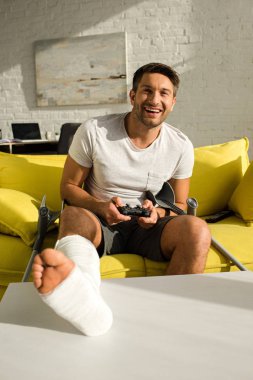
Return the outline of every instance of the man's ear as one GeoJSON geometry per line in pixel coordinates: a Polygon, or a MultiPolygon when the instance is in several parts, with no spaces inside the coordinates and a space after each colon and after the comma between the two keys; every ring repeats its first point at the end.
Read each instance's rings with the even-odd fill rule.
{"type": "Polygon", "coordinates": [[[176,103],[176,97],[174,97],[173,100],[171,110],[172,111],[176,103]]]}
{"type": "Polygon", "coordinates": [[[129,93],[129,97],[130,99],[131,105],[133,105],[135,98],[135,92],[132,88],[129,93]]]}

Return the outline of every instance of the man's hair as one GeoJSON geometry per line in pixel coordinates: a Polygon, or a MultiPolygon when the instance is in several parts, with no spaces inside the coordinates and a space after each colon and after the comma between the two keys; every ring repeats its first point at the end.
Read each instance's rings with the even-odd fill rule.
{"type": "Polygon", "coordinates": [[[145,73],[159,73],[169,78],[172,83],[174,88],[173,94],[175,97],[179,86],[180,80],[177,72],[169,66],[166,65],[161,63],[150,63],[141,67],[134,73],[133,80],[133,85],[132,89],[136,92],[140,81],[145,73]]]}

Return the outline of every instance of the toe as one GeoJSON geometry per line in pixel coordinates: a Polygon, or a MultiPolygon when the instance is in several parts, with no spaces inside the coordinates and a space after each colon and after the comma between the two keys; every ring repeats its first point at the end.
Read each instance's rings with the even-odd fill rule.
{"type": "Polygon", "coordinates": [[[44,266],[41,264],[34,263],[32,267],[32,269],[33,273],[37,272],[42,273],[44,269],[44,266]]]}
{"type": "Polygon", "coordinates": [[[42,274],[40,277],[39,274],[33,274],[33,280],[34,286],[38,289],[41,287],[42,283],[42,274]]]}
{"type": "Polygon", "coordinates": [[[66,262],[70,260],[61,252],[54,249],[49,248],[44,250],[43,250],[40,255],[42,262],[48,266],[52,266],[55,267],[66,263],[66,262]]]}
{"type": "Polygon", "coordinates": [[[43,263],[42,259],[38,253],[34,258],[33,265],[38,264],[39,265],[43,265],[43,263]]]}
{"type": "Polygon", "coordinates": [[[39,257],[33,265],[33,276],[34,284],[40,293],[45,294],[53,291],[69,274],[75,265],[73,261],[66,257],[62,252],[49,248],[44,250],[38,255],[39,257]]]}

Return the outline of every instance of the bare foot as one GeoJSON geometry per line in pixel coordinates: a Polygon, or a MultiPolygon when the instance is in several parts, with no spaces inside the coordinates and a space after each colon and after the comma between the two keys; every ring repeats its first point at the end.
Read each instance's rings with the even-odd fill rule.
{"type": "Polygon", "coordinates": [[[66,257],[62,252],[49,248],[42,251],[41,254],[36,255],[34,261],[32,269],[33,275],[33,282],[39,293],[44,294],[48,293],[54,290],[56,286],[60,284],[69,274],[71,272],[75,265],[72,260],[66,257]]]}

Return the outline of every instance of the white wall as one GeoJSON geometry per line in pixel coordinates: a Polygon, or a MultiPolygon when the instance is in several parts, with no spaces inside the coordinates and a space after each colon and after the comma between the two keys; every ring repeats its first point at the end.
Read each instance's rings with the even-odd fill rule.
{"type": "Polygon", "coordinates": [[[0,0],[0,124],[4,137],[10,136],[10,122],[35,121],[39,122],[42,131],[51,130],[59,131],[61,124],[70,121],[82,121],[92,116],[115,112],[122,112],[130,109],[129,104],[117,105],[40,108],[36,107],[33,42],[37,40],[55,38],[80,36],[123,31],[127,32],[127,50],[128,82],[130,87],[133,72],[141,65],[153,61],[171,64],[181,75],[181,86],[178,96],[178,103],[168,121],[185,132],[196,146],[223,142],[245,136],[250,137],[250,153],[253,157],[253,0],[245,0],[119,0],[0,0]]]}

